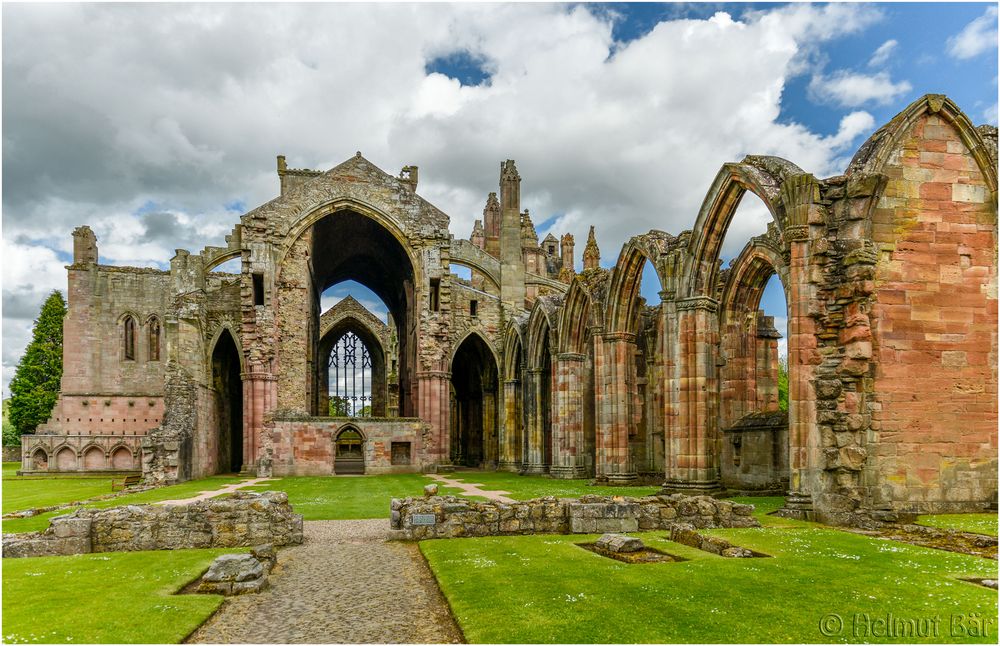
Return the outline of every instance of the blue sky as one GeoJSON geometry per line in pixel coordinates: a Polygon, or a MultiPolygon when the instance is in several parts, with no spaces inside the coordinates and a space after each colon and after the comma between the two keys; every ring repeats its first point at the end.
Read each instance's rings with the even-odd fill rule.
{"type": "MultiPolygon", "coordinates": [[[[997,122],[997,4],[652,4],[330,4],[6,3],[3,10],[3,387],[10,381],[44,297],[53,289],[65,290],[73,227],[88,223],[97,234],[102,263],[166,268],[175,250],[223,244],[241,212],[276,197],[275,154],[285,154],[291,167],[329,169],[359,151],[393,175],[405,164],[420,165],[419,193],[450,216],[452,234],[467,238],[489,191],[496,191],[498,162],[516,158],[522,178],[522,206],[530,209],[539,235],[573,233],[579,256],[590,225],[596,226],[604,266],[611,266],[628,237],[656,228],[676,234],[692,226],[701,201],[721,164],[752,154],[779,155],[822,177],[838,174],[868,135],[924,93],[946,93],[978,124],[997,122]]],[[[722,255],[728,259],[767,224],[761,206],[746,198],[731,227],[722,255]]],[[[780,290],[771,288],[764,297],[765,310],[781,313],[780,290]]],[[[655,301],[657,289],[647,281],[642,294],[655,301]]],[[[360,302],[375,298],[354,288],[360,302]]]]}

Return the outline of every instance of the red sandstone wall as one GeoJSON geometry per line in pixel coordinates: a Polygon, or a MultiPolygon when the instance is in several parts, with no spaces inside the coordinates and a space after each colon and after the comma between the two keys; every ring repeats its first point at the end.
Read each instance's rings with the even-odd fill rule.
{"type": "MultiPolygon", "coordinates": [[[[273,475],[278,476],[308,476],[331,475],[334,471],[334,439],[342,427],[348,424],[342,419],[309,418],[301,420],[276,420],[271,431],[273,442],[273,475]]],[[[366,474],[420,472],[423,466],[435,461],[436,456],[428,455],[425,448],[430,432],[428,424],[415,419],[375,420],[356,418],[349,424],[359,429],[365,438],[364,448],[366,474]],[[411,460],[409,465],[391,465],[391,442],[410,442],[410,454],[411,460]]]]}
{"type": "Polygon", "coordinates": [[[997,470],[997,342],[996,205],[976,162],[959,137],[958,131],[938,115],[928,115],[916,123],[883,172],[890,178],[873,217],[873,237],[880,250],[877,274],[877,301],[872,310],[874,356],[877,362],[874,389],[876,394],[869,451],[877,456],[865,476],[875,504],[890,502],[898,509],[929,510],[956,509],[961,502],[995,499],[997,470]]]}
{"type": "Polygon", "coordinates": [[[170,278],[168,273],[146,269],[95,266],[83,269],[71,269],[68,273],[68,311],[64,323],[64,372],[61,385],[62,393],[49,421],[39,431],[73,434],[142,434],[159,424],[163,414],[162,398],[166,357],[166,335],[163,315],[167,308],[170,278]],[[137,318],[135,360],[124,360],[120,320],[127,311],[137,318]],[[158,315],[161,328],[159,361],[148,361],[148,319],[153,314],[158,315]]]}

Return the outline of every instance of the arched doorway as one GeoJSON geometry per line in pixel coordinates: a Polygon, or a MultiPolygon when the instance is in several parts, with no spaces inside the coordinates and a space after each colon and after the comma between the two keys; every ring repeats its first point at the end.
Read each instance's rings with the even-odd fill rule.
{"type": "Polygon", "coordinates": [[[481,337],[477,334],[470,334],[459,346],[452,360],[452,422],[451,460],[455,464],[476,467],[496,467],[498,458],[497,433],[497,422],[498,368],[492,352],[481,337]]]}
{"type": "MultiPolygon", "coordinates": [[[[400,416],[413,416],[416,411],[414,396],[416,376],[416,334],[414,269],[407,252],[391,232],[371,218],[351,210],[342,210],[327,215],[312,226],[310,259],[313,288],[313,317],[310,324],[312,343],[311,397],[313,414],[329,415],[328,390],[330,369],[330,353],[333,346],[349,331],[362,341],[375,368],[375,359],[380,361],[380,378],[385,381],[384,355],[361,325],[334,335],[327,333],[320,338],[320,303],[323,292],[334,285],[352,280],[371,290],[389,309],[389,324],[394,326],[398,345],[397,386],[400,416]]],[[[372,400],[371,412],[379,405],[384,416],[385,402],[372,400]]]]}
{"type": "Polygon", "coordinates": [[[338,475],[363,475],[365,471],[365,460],[364,455],[365,443],[364,438],[360,431],[352,426],[347,426],[340,431],[335,440],[335,450],[334,473],[338,475]]]}
{"type": "Polygon", "coordinates": [[[243,395],[239,352],[234,339],[228,330],[223,330],[216,343],[212,356],[212,394],[216,419],[216,473],[241,472],[243,465],[243,395]]]}

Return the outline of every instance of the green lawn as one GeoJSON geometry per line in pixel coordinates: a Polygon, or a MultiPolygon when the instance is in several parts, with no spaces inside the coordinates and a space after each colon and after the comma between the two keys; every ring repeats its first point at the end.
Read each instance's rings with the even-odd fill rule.
{"type": "Polygon", "coordinates": [[[494,471],[461,471],[451,474],[441,474],[446,477],[470,484],[481,483],[484,490],[499,490],[511,492],[509,497],[519,501],[546,496],[567,497],[577,497],[588,494],[593,495],[645,496],[655,494],[660,487],[624,487],[590,486],[590,480],[582,479],[571,480],[557,479],[541,476],[520,476],[514,473],[494,471]]]}
{"type": "Polygon", "coordinates": [[[5,476],[2,481],[2,510],[4,514],[16,511],[80,501],[97,496],[111,493],[111,478],[59,478],[9,477],[5,476]]]}
{"type": "MultiPolygon", "coordinates": [[[[288,493],[290,502],[297,513],[302,514],[305,520],[389,518],[391,498],[418,497],[423,494],[423,487],[433,481],[422,474],[393,474],[349,477],[341,476],[292,477],[265,483],[248,489],[257,491],[278,490],[288,493]]],[[[456,493],[459,491],[442,488],[440,494],[456,493]]]]}
{"type": "MultiPolygon", "coordinates": [[[[173,499],[187,498],[201,492],[217,489],[227,484],[239,482],[246,479],[232,476],[213,476],[201,479],[104,500],[88,503],[85,507],[102,508],[131,504],[141,504],[173,499]]],[[[2,520],[2,531],[6,533],[14,533],[43,530],[48,527],[49,520],[54,516],[71,513],[73,509],[49,512],[28,518],[8,519],[2,520]]],[[[40,480],[32,478],[19,478],[18,486],[30,489],[50,483],[75,482],[72,480],[59,479],[55,480],[40,480]]],[[[5,510],[7,502],[9,480],[5,480],[3,493],[5,510]]],[[[110,484],[108,484],[100,493],[110,493],[110,484]]],[[[68,502],[74,499],[64,500],[68,502]]]]}
{"type": "Polygon", "coordinates": [[[3,643],[178,643],[213,613],[224,599],[218,595],[173,595],[200,575],[215,557],[230,550],[215,549],[93,554],[59,557],[2,559],[3,620],[3,643]]]}
{"type": "Polygon", "coordinates": [[[8,477],[16,477],[16,471],[21,468],[21,462],[14,461],[16,462],[2,462],[2,476],[5,480],[8,477]]]}
{"type": "Polygon", "coordinates": [[[577,643],[860,642],[911,641],[996,643],[996,623],[987,637],[971,637],[950,630],[951,618],[978,612],[980,617],[997,617],[997,592],[956,579],[965,576],[996,577],[996,561],[874,539],[788,520],[793,526],[778,528],[711,530],[737,544],[774,556],[760,559],[726,559],[667,541],[663,531],[640,534],[650,546],[692,560],[676,563],[625,565],[574,546],[596,536],[528,536],[424,541],[420,544],[469,643],[577,643]],[[854,615],[867,613],[871,619],[889,614],[904,619],[939,619],[938,638],[902,637],[894,640],[863,634],[863,620],[854,615]],[[823,618],[833,612],[844,622],[843,632],[837,633],[837,618],[823,618]],[[820,632],[820,621],[826,621],[827,635],[820,632]]]}
{"type": "Polygon", "coordinates": [[[998,536],[998,515],[994,513],[968,513],[966,514],[943,514],[919,516],[915,523],[926,526],[947,529],[952,529],[994,536],[998,536]]]}

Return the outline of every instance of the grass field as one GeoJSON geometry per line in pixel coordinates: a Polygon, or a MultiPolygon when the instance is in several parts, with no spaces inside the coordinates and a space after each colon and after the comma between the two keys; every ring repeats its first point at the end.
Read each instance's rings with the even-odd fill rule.
{"type": "Polygon", "coordinates": [[[213,613],[224,600],[220,595],[173,595],[200,575],[218,554],[239,550],[179,550],[171,551],[90,554],[73,556],[3,559],[2,568],[3,643],[178,643],[213,613]]]}
{"type": "MultiPolygon", "coordinates": [[[[247,479],[231,476],[213,476],[179,484],[126,495],[110,499],[88,503],[86,507],[99,508],[131,504],[141,504],[173,499],[183,499],[204,491],[217,489],[224,485],[247,479]]],[[[72,509],[49,512],[31,517],[15,519],[3,519],[2,524],[2,531],[6,533],[14,533],[43,530],[48,526],[49,519],[57,515],[71,513],[72,509]]],[[[21,490],[31,491],[40,486],[64,487],[66,492],[70,491],[74,479],[49,479],[41,480],[32,477],[16,478],[13,483],[16,491],[21,490]]],[[[3,483],[4,508],[6,513],[7,498],[11,481],[6,479],[3,483]]],[[[67,493],[63,502],[70,502],[83,499],[87,496],[78,498],[72,497],[67,493]]],[[[104,489],[94,495],[111,493],[109,480],[104,489]]]]}
{"type": "Polygon", "coordinates": [[[952,621],[967,628],[969,616],[996,617],[997,592],[959,580],[965,576],[996,577],[995,561],[867,538],[792,520],[786,526],[755,529],[714,530],[710,532],[774,558],[726,559],[667,541],[664,531],[640,534],[646,544],[689,560],[685,562],[627,565],[584,550],[574,544],[596,539],[592,536],[527,536],[423,541],[420,545],[470,643],[565,643],[778,642],[967,642],[996,643],[996,622],[985,637],[953,630],[952,621]],[[937,637],[904,636],[887,638],[865,633],[865,613],[870,619],[885,618],[889,612],[898,619],[939,619],[937,637]]]}
{"type": "Polygon", "coordinates": [[[585,479],[573,480],[556,479],[540,476],[521,476],[508,472],[480,471],[460,471],[443,476],[470,484],[481,483],[484,490],[501,490],[510,492],[509,497],[519,501],[546,496],[567,497],[578,497],[582,495],[604,495],[643,496],[655,494],[660,487],[622,487],[590,486],[590,481],[585,479]]]}
{"type": "MultiPolygon", "coordinates": [[[[433,481],[422,474],[394,474],[373,476],[339,477],[330,476],[316,477],[290,477],[266,483],[247,489],[253,491],[279,490],[288,493],[290,502],[297,513],[302,514],[305,520],[363,519],[390,517],[390,499],[422,495],[424,486],[433,481]]],[[[456,493],[459,491],[442,488],[440,494],[456,493]]]]}
{"type": "Polygon", "coordinates": [[[921,525],[946,529],[952,529],[994,536],[998,536],[998,515],[994,513],[975,513],[973,514],[944,514],[919,516],[916,522],[921,525]]]}

